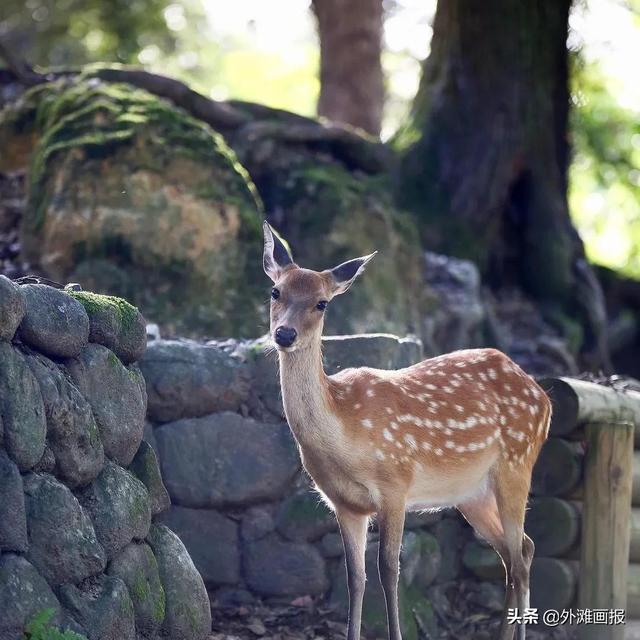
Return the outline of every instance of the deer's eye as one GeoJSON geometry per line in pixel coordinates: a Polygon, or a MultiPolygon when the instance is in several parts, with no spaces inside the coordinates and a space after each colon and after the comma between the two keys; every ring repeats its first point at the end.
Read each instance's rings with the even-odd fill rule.
{"type": "Polygon", "coordinates": [[[274,287],[271,292],[271,298],[275,300],[277,300],[280,296],[280,290],[274,287]]]}
{"type": "Polygon", "coordinates": [[[316,306],[316,309],[320,311],[324,311],[326,309],[328,302],[329,301],[323,300],[322,300],[318,302],[316,306]]]}

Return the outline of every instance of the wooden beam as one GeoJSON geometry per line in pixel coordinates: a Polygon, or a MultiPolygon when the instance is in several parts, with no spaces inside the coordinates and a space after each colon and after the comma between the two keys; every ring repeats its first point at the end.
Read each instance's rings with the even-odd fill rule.
{"type": "MultiPolygon", "coordinates": [[[[585,489],[585,500],[583,506],[582,546],[579,591],[579,606],[586,609],[605,608],[625,609],[627,601],[627,584],[630,535],[630,513],[632,481],[634,424],[630,423],[616,424],[591,423],[586,426],[585,489]]],[[[583,625],[579,627],[579,640],[623,640],[624,626],[583,625]]],[[[612,404],[611,412],[617,411],[612,404]]]]}
{"type": "Polygon", "coordinates": [[[572,432],[579,424],[590,423],[617,424],[622,423],[640,424],[640,393],[632,390],[621,391],[605,386],[571,378],[559,377],[561,378],[542,378],[539,383],[549,396],[553,405],[553,411],[550,431],[552,435],[566,435],[572,432]]]}
{"type": "Polygon", "coordinates": [[[549,437],[543,446],[534,467],[531,488],[531,493],[536,496],[568,496],[575,490],[582,477],[582,473],[584,454],[584,449],[581,442],[571,442],[563,438],[549,437]]]}
{"type": "Polygon", "coordinates": [[[530,499],[525,521],[525,530],[535,543],[535,553],[537,557],[561,557],[568,553],[576,543],[579,537],[581,520],[579,505],[554,497],[538,497],[530,499]]]}

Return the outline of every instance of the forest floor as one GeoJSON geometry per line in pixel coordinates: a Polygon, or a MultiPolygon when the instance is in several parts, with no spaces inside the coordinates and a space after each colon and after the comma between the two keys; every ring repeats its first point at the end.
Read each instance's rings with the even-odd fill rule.
{"type": "MultiPolygon", "coordinates": [[[[294,606],[290,605],[278,606],[257,604],[234,607],[224,607],[212,606],[212,634],[209,640],[344,640],[346,636],[346,625],[332,609],[316,606],[310,601],[304,606],[294,606]]],[[[429,634],[425,628],[419,629],[418,640],[495,640],[498,635],[499,620],[497,616],[489,616],[481,614],[470,614],[461,619],[452,620],[441,625],[441,630],[437,635],[429,634]]],[[[546,628],[538,629],[531,627],[527,632],[527,640],[573,640],[574,636],[572,630],[546,628]]],[[[378,640],[379,636],[362,633],[362,640],[378,640]]]]}

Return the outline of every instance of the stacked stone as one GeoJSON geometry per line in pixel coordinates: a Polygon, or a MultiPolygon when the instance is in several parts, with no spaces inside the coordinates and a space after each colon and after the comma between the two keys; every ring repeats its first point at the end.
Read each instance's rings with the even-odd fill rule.
{"type": "Polygon", "coordinates": [[[45,609],[52,609],[50,623],[57,628],[73,630],[91,640],[125,640],[152,639],[199,640],[210,632],[210,611],[205,587],[182,542],[165,526],[151,521],[170,504],[153,450],[142,440],[147,400],[144,380],[136,363],[147,347],[144,320],[136,309],[120,299],[35,284],[19,285],[0,275],[0,612],[0,640],[19,640],[26,624],[45,609]]]}
{"type": "MultiPolygon", "coordinates": [[[[212,341],[205,344],[189,340],[151,340],[140,365],[147,384],[149,421],[146,438],[156,450],[173,506],[158,517],[181,537],[205,581],[214,606],[242,605],[259,599],[286,603],[305,595],[324,599],[346,619],[347,598],[342,545],[335,518],[312,489],[300,467],[298,452],[283,415],[275,354],[265,354],[265,341],[212,341]]],[[[404,539],[400,591],[404,637],[411,640],[418,636],[416,620],[435,637],[437,624],[432,603],[447,603],[446,592],[463,577],[471,578],[466,591],[476,591],[476,600],[492,611],[502,606],[500,587],[476,580],[462,564],[464,547],[473,537],[470,529],[455,512],[408,515],[404,539]]],[[[383,334],[324,338],[325,371],[332,373],[346,367],[366,365],[383,368],[400,368],[422,359],[421,345],[418,341],[383,334]]],[[[377,534],[375,528],[370,533],[366,557],[368,578],[363,620],[367,630],[376,635],[386,635],[383,596],[376,573],[377,534]]]]}

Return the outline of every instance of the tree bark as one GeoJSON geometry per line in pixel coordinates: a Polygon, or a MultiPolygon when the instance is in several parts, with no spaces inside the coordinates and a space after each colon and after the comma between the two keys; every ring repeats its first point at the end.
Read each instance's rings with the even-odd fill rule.
{"type": "Polygon", "coordinates": [[[425,61],[421,83],[410,120],[395,139],[403,155],[398,175],[399,202],[419,215],[424,243],[435,250],[475,260],[491,287],[518,285],[537,298],[575,317],[578,308],[582,325],[587,327],[586,347],[597,354],[595,360],[608,360],[602,340],[604,317],[602,294],[585,261],[582,244],[570,220],[566,195],[568,155],[568,64],[566,43],[570,0],[440,0],[434,20],[431,56],[425,61]]]}
{"type": "Polygon", "coordinates": [[[360,128],[375,136],[380,135],[384,97],[384,81],[381,61],[383,14],[382,0],[313,0],[313,8],[317,18],[321,52],[320,73],[321,88],[318,104],[318,114],[334,121],[360,128]]]}

